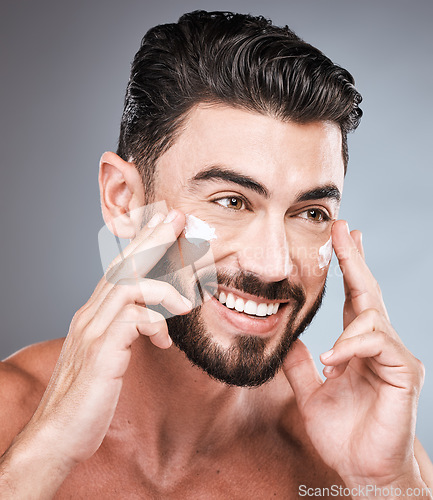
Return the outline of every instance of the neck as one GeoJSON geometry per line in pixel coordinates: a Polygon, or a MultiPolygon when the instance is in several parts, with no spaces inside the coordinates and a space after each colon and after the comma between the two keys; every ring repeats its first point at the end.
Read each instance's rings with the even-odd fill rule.
{"type": "Polygon", "coordinates": [[[256,390],[228,386],[212,379],[200,369],[192,365],[181,351],[173,345],[169,350],[158,349],[146,338],[140,338],[133,346],[131,362],[125,377],[115,421],[112,426],[122,433],[128,428],[129,436],[133,425],[135,439],[146,442],[146,446],[160,451],[156,454],[161,457],[161,447],[180,450],[186,455],[197,453],[201,449],[223,445],[223,440],[230,441],[243,425],[240,418],[248,414],[245,410],[249,405],[256,390]]]}

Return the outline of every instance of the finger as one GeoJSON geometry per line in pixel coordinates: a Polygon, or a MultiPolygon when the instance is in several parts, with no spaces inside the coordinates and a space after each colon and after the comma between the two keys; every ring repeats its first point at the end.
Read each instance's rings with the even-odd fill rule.
{"type": "Polygon", "coordinates": [[[329,365],[324,367],[323,374],[328,378],[332,377],[335,378],[341,375],[345,370],[348,363],[343,363],[336,366],[334,365],[334,361],[328,357],[338,344],[347,339],[355,337],[362,334],[368,334],[372,332],[379,331],[387,332],[389,336],[399,343],[402,342],[390,323],[388,318],[384,316],[381,312],[375,309],[367,309],[359,314],[346,328],[334,344],[333,348],[331,350],[321,354],[320,359],[324,365],[329,365]]]}
{"type": "Polygon", "coordinates": [[[376,331],[385,331],[393,338],[398,341],[400,340],[397,334],[388,321],[378,309],[366,309],[357,316],[344,330],[335,342],[334,347],[344,340],[360,334],[365,334],[376,331]]]}
{"type": "Polygon", "coordinates": [[[100,294],[103,289],[107,287],[108,282],[106,276],[109,271],[123,261],[127,255],[129,255],[138,245],[142,241],[152,233],[157,225],[163,222],[166,216],[159,212],[152,216],[149,221],[145,224],[140,232],[134,240],[118,255],[112,261],[107,268],[104,275],[98,283],[86,304],[81,308],[83,313],[94,305],[95,300],[100,299],[100,294]]]}
{"type": "Polygon", "coordinates": [[[119,316],[119,321],[125,322],[125,321],[133,323],[140,334],[149,337],[150,341],[156,346],[163,349],[167,349],[172,345],[172,341],[169,335],[167,324],[163,315],[157,312],[136,304],[129,304],[124,317],[119,316]]]}
{"type": "MultiPolygon", "coordinates": [[[[397,387],[411,390],[413,384],[418,385],[419,381],[414,379],[419,375],[418,365],[415,359],[405,347],[400,343],[396,341],[384,332],[376,331],[346,339],[336,345],[332,352],[326,359],[327,365],[331,364],[336,367],[343,364],[346,364],[354,358],[364,359],[369,358],[374,361],[374,371],[378,375],[385,381],[390,384],[397,387]]],[[[333,378],[337,377],[335,368],[329,375],[333,378]]]]}
{"type": "Polygon", "coordinates": [[[128,284],[119,283],[114,286],[102,302],[95,314],[86,327],[86,335],[92,337],[100,335],[109,325],[124,307],[128,304],[160,304],[166,309],[175,315],[185,314],[191,310],[192,306],[191,302],[183,296],[169,283],[145,279],[138,283],[127,285],[128,284]]]}
{"type": "Polygon", "coordinates": [[[150,219],[142,228],[138,233],[134,239],[130,241],[126,248],[121,251],[109,265],[105,272],[106,275],[109,271],[109,270],[116,266],[120,263],[136,249],[139,244],[140,244],[147,238],[152,234],[156,227],[164,221],[167,216],[162,213],[157,211],[150,219]]]}
{"type": "MultiPolygon", "coordinates": [[[[365,262],[365,255],[362,243],[362,235],[361,231],[357,230],[352,230],[350,234],[355,243],[356,247],[365,262]]],[[[345,280],[343,280],[344,289],[346,298],[350,297],[350,290],[349,290],[345,280]]]]}
{"type": "Polygon", "coordinates": [[[333,376],[334,378],[342,374],[346,370],[347,363],[341,364],[335,367],[335,364],[329,357],[335,347],[344,340],[363,334],[376,331],[388,331],[393,338],[400,340],[397,334],[384,316],[377,309],[367,309],[359,314],[344,330],[334,344],[333,348],[325,353],[321,354],[320,359],[324,365],[329,365],[324,368],[323,373],[326,377],[333,376]]]}
{"type": "Polygon", "coordinates": [[[352,358],[348,363],[344,363],[340,365],[334,367],[330,366],[325,366],[323,371],[324,375],[328,378],[337,378],[344,373],[348,366],[350,370],[356,373],[357,377],[366,382],[373,388],[376,390],[380,384],[383,384],[383,380],[377,375],[372,367],[373,362],[369,359],[352,358]],[[328,369],[332,372],[328,375],[328,369]],[[336,370],[332,370],[333,367],[336,370]],[[338,372],[341,370],[341,373],[338,372]]]}
{"type": "Polygon", "coordinates": [[[283,365],[283,370],[294,392],[299,408],[302,409],[309,398],[323,383],[321,378],[317,370],[313,359],[310,353],[304,343],[298,339],[294,343],[292,348],[286,358],[283,365]]]}
{"type": "Polygon", "coordinates": [[[362,232],[358,230],[351,230],[350,234],[355,243],[356,247],[358,250],[363,259],[365,260],[365,254],[362,242],[362,232]]]}
{"type": "Polygon", "coordinates": [[[94,340],[91,346],[91,353],[98,367],[96,375],[100,376],[113,378],[122,377],[126,371],[129,363],[131,354],[130,350],[133,343],[140,335],[148,336],[153,344],[158,347],[164,349],[169,348],[172,344],[171,338],[169,337],[167,325],[162,315],[156,312],[134,304],[127,304],[119,313],[103,334],[94,340]]]}
{"type": "Polygon", "coordinates": [[[377,283],[366,264],[356,245],[354,240],[349,232],[346,221],[338,221],[333,225],[332,234],[332,239],[334,247],[344,279],[346,295],[346,300],[350,300],[352,304],[353,310],[356,315],[368,308],[378,308],[386,314],[386,310],[382,300],[380,289],[377,283]]]}
{"type": "MultiPolygon", "coordinates": [[[[110,325],[107,330],[107,335],[123,335],[123,348],[129,348],[138,337],[139,334],[149,337],[152,343],[158,347],[165,349],[170,347],[172,344],[171,338],[169,337],[167,324],[163,316],[157,312],[136,304],[129,304],[123,308],[110,325]]],[[[120,340],[118,341],[122,345],[120,340]]]]}
{"type": "Polygon", "coordinates": [[[183,230],[185,223],[185,216],[180,212],[176,210],[170,212],[168,216],[161,222],[161,216],[156,217],[153,221],[150,228],[148,223],[138,237],[123,251],[122,260],[118,256],[109,267],[109,270],[100,281],[90,299],[82,309],[81,314],[87,318],[87,323],[91,320],[102,303],[115,284],[121,280],[135,278],[138,280],[143,276],[159,261],[183,230]],[[134,253],[139,254],[138,258],[134,258],[134,253]]]}
{"type": "Polygon", "coordinates": [[[138,278],[143,277],[151,270],[178,238],[185,226],[185,216],[179,210],[171,210],[164,221],[156,226],[150,235],[145,238],[140,240],[136,245],[131,248],[127,247],[124,253],[125,259],[117,265],[112,268],[106,275],[107,281],[114,283],[121,279],[134,277],[138,278]]]}

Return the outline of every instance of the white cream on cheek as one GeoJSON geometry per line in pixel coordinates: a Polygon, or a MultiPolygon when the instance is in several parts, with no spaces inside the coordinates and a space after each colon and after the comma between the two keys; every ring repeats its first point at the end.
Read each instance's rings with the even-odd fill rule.
{"type": "Polygon", "coordinates": [[[186,223],[184,231],[186,240],[195,239],[200,239],[208,241],[218,238],[215,233],[215,229],[199,218],[189,214],[186,214],[186,223]]]}
{"type": "Polygon", "coordinates": [[[320,270],[321,269],[323,269],[328,266],[331,260],[332,256],[333,247],[332,244],[332,237],[330,237],[328,241],[322,246],[319,249],[319,254],[318,261],[320,270]]]}

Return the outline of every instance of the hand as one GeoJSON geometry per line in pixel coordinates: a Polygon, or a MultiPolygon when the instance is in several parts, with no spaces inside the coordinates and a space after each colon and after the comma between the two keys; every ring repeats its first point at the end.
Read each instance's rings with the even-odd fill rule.
{"type": "Polygon", "coordinates": [[[344,331],[335,343],[332,350],[322,354],[321,359],[325,366],[323,374],[328,378],[323,382],[306,347],[299,340],[285,361],[284,371],[292,387],[310,439],[324,461],[341,476],[347,485],[388,485],[419,480],[419,472],[413,452],[417,403],[424,376],[423,365],[405,347],[392,327],[377,283],[364,261],[360,233],[355,231],[349,232],[345,221],[338,221],[334,224],[332,236],[334,248],[343,275],[346,298],[344,308],[344,331]]]}
{"type": "MultiPolygon", "coordinates": [[[[146,304],[160,304],[173,314],[185,314],[191,310],[191,303],[169,284],[153,280],[142,279],[154,266],[178,237],[185,225],[185,216],[176,210],[174,221],[163,223],[163,216],[157,216],[156,227],[152,227],[152,223],[145,226],[139,235],[123,252],[123,258],[151,249],[152,260],[147,262],[137,258],[136,279],[116,281],[116,276],[124,276],[121,257],[117,257],[110,267],[116,273],[108,279],[101,279],[90,299],[74,316],[57,365],[49,385],[37,410],[25,429],[24,436],[36,434],[44,436],[42,446],[49,447],[52,457],[58,457],[70,467],[89,458],[99,447],[109,427],[115,411],[122,386],[122,381],[130,360],[132,343],[141,335],[148,336],[153,344],[162,349],[170,347],[171,343],[165,319],[161,314],[146,308],[146,304]]],[[[132,259],[124,259],[130,265],[132,259]]]]}

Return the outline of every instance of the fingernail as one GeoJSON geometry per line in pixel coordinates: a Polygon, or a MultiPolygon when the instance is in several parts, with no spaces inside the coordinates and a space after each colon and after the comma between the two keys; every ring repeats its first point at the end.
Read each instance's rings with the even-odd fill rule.
{"type": "Polygon", "coordinates": [[[325,376],[327,373],[328,375],[332,374],[335,368],[334,366],[327,366],[324,368],[324,372],[325,376]]]}
{"type": "Polygon", "coordinates": [[[181,296],[183,301],[188,307],[188,308],[192,309],[192,302],[190,300],[183,296],[181,296]]]}
{"type": "Polygon", "coordinates": [[[153,228],[157,226],[158,224],[164,220],[164,215],[161,213],[156,213],[149,221],[147,224],[147,225],[149,228],[153,228]]]}
{"type": "Polygon", "coordinates": [[[173,342],[170,336],[168,336],[166,340],[166,348],[172,347],[170,346],[174,343],[173,342]]]}
{"type": "Polygon", "coordinates": [[[177,211],[173,209],[173,210],[170,211],[164,221],[165,224],[171,223],[177,217],[178,213],[177,211]]]}
{"type": "Polygon", "coordinates": [[[324,361],[325,360],[329,358],[333,355],[333,349],[332,349],[328,351],[322,354],[321,353],[321,357],[324,361]]]}
{"type": "Polygon", "coordinates": [[[347,222],[345,222],[346,227],[348,234],[350,234],[350,230],[349,226],[347,222]]]}

